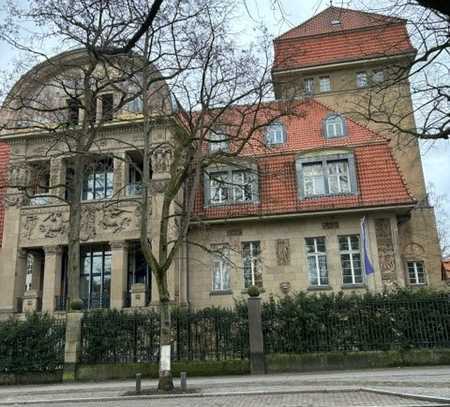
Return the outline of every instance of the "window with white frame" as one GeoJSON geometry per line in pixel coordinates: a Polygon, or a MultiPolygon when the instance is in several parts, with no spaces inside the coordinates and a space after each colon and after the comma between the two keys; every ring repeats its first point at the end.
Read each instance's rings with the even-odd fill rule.
{"type": "Polygon", "coordinates": [[[213,153],[221,151],[225,151],[225,152],[229,151],[229,136],[226,134],[222,132],[217,132],[211,131],[208,135],[208,146],[209,152],[213,153]]]}
{"type": "Polygon", "coordinates": [[[212,287],[213,291],[226,291],[231,289],[230,274],[230,263],[229,259],[230,251],[228,244],[217,244],[211,246],[212,256],[212,268],[213,266],[212,274],[212,287]]]}
{"type": "Polygon", "coordinates": [[[367,77],[367,73],[365,72],[358,72],[356,78],[356,84],[358,88],[362,88],[367,87],[368,83],[367,77]]]}
{"type": "Polygon", "coordinates": [[[209,182],[206,187],[206,194],[209,203],[214,205],[253,202],[257,200],[257,176],[255,172],[249,169],[228,169],[223,171],[209,172],[208,175],[209,182]]]}
{"type": "Polygon", "coordinates": [[[326,117],[324,124],[325,137],[329,139],[332,138],[337,138],[346,136],[346,129],[345,122],[342,116],[337,114],[333,114],[326,117]]]}
{"type": "Polygon", "coordinates": [[[248,242],[243,242],[242,245],[243,272],[244,276],[244,287],[247,288],[251,286],[256,286],[262,288],[263,284],[262,279],[261,254],[260,241],[250,241],[248,242]]]}
{"type": "Polygon", "coordinates": [[[228,172],[223,172],[216,172],[209,175],[209,199],[210,203],[215,204],[223,204],[229,201],[229,194],[230,182],[228,178],[228,172]]]}
{"type": "Polygon", "coordinates": [[[282,123],[273,123],[266,128],[266,145],[279,145],[284,143],[285,141],[285,131],[284,127],[282,123]]]}
{"type": "Polygon", "coordinates": [[[327,261],[326,250],[325,237],[316,237],[312,238],[305,238],[305,242],[309,279],[309,283],[311,287],[315,287],[328,286],[328,278],[327,261]]]}
{"type": "Polygon", "coordinates": [[[343,279],[343,285],[354,285],[363,283],[363,276],[361,264],[360,243],[359,235],[348,235],[344,236],[338,236],[339,247],[343,279]]]}
{"type": "Polygon", "coordinates": [[[385,77],[384,76],[384,71],[382,70],[375,70],[373,73],[372,77],[372,81],[375,83],[380,83],[384,82],[385,77]]]}
{"type": "Polygon", "coordinates": [[[349,193],[351,190],[349,172],[349,166],[347,160],[337,160],[335,161],[327,161],[327,169],[328,191],[329,195],[349,193]]]}
{"type": "Polygon", "coordinates": [[[304,80],[304,93],[310,95],[314,93],[314,79],[312,78],[307,78],[305,79],[304,80]]]}
{"type": "Polygon", "coordinates": [[[321,92],[327,92],[331,91],[331,84],[330,77],[328,76],[323,76],[325,77],[320,77],[319,81],[320,91],[321,92]]]}
{"type": "Polygon", "coordinates": [[[296,160],[297,176],[299,184],[299,197],[303,199],[316,196],[356,193],[356,178],[354,160],[352,154],[342,154],[338,155],[322,156],[315,158],[300,158],[296,160]]]}
{"type": "Polygon", "coordinates": [[[424,264],[423,261],[408,261],[407,264],[408,274],[408,278],[409,284],[414,285],[424,285],[426,284],[424,264]]]}

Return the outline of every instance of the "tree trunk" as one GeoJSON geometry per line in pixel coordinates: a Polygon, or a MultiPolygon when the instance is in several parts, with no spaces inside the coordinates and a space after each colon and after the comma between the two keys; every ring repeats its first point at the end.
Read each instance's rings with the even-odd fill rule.
{"type": "Polygon", "coordinates": [[[160,300],[160,349],[159,372],[159,377],[158,390],[169,391],[174,389],[171,367],[171,345],[172,341],[171,328],[171,320],[169,298],[169,294],[167,284],[167,271],[157,273],[156,278],[158,284],[160,300]]]}
{"type": "Polygon", "coordinates": [[[76,156],[73,161],[74,163],[72,185],[70,185],[71,194],[70,201],[69,229],[68,244],[68,304],[69,310],[72,309],[72,304],[80,301],[80,244],[81,216],[81,189],[84,167],[82,157],[76,156]]]}

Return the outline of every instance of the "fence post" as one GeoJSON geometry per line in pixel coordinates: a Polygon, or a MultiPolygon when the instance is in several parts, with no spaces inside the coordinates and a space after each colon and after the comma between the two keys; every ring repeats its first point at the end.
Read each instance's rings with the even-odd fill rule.
{"type": "Polygon", "coordinates": [[[65,342],[63,381],[72,381],[76,380],[76,369],[80,359],[81,345],[81,326],[83,315],[81,312],[68,312],[67,316],[65,342]]]}
{"type": "Polygon", "coordinates": [[[264,347],[262,327],[261,304],[261,298],[257,297],[248,297],[248,311],[249,333],[250,355],[250,366],[251,374],[265,374],[266,372],[264,351],[264,347]]]}

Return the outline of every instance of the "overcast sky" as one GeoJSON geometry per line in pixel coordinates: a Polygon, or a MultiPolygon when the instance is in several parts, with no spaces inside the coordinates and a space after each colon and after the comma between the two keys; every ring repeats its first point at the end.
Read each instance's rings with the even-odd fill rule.
{"type": "MultiPolygon", "coordinates": [[[[283,7],[285,19],[279,19],[279,14],[272,11],[272,6],[273,0],[247,0],[248,12],[243,18],[252,18],[255,20],[263,20],[268,27],[271,33],[276,36],[309,18],[329,6],[330,0],[279,0],[279,4],[283,7]]],[[[450,213],[450,141],[441,141],[433,144],[422,144],[423,161],[426,180],[427,184],[433,183],[438,194],[445,195],[446,201],[446,209],[450,213]]],[[[12,68],[15,58],[17,58],[17,53],[4,43],[0,41],[0,69],[8,71],[12,68]]],[[[334,5],[351,5],[350,1],[335,0],[334,5]]],[[[0,19],[4,20],[3,16],[0,11],[0,19]]],[[[362,0],[353,0],[360,3],[362,0]]],[[[355,9],[358,6],[354,4],[355,9]]],[[[0,0],[0,3],[5,0],[0,0]]]]}

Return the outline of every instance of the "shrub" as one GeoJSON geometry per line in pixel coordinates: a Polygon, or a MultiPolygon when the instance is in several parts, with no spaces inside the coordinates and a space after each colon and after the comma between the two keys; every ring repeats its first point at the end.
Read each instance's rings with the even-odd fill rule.
{"type": "Polygon", "coordinates": [[[0,323],[0,373],[18,374],[32,372],[51,372],[62,368],[64,356],[65,324],[63,320],[57,320],[46,315],[29,314],[24,321],[17,321],[12,319],[0,323]]]}

